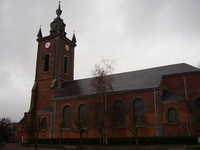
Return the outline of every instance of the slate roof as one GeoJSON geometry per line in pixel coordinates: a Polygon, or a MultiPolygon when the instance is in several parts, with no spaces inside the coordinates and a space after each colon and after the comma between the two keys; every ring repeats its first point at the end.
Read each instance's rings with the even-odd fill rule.
{"type": "Polygon", "coordinates": [[[173,100],[184,101],[185,99],[185,98],[181,96],[166,89],[163,90],[162,101],[175,101],[173,100]]]}
{"type": "Polygon", "coordinates": [[[53,108],[52,105],[49,106],[43,109],[37,111],[37,113],[48,113],[52,112],[53,108]]]}
{"type": "MultiPolygon", "coordinates": [[[[112,83],[113,88],[113,92],[121,92],[135,90],[139,90],[155,88],[159,87],[162,76],[166,75],[170,75],[183,73],[194,72],[199,72],[200,70],[200,69],[197,68],[184,63],[180,63],[182,64],[178,64],[165,66],[153,68],[141,70],[129,72],[117,74],[112,75],[113,79],[113,85],[112,83]]],[[[54,100],[64,98],[69,99],[73,97],[84,96],[90,95],[96,93],[93,93],[90,87],[90,83],[92,79],[93,78],[88,78],[86,79],[68,81],[62,84],[61,88],[59,89],[59,93],[54,99],[54,100]]]]}

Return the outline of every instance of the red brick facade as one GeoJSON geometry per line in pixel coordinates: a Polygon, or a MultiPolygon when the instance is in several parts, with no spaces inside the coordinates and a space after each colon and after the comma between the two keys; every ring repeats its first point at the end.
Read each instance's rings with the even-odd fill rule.
{"type": "MultiPolygon", "coordinates": [[[[137,91],[133,91],[122,93],[115,93],[111,98],[108,103],[108,110],[109,108],[108,117],[108,137],[131,137],[133,136],[127,128],[129,117],[132,112],[133,108],[133,103],[135,99],[139,98],[143,100],[145,104],[145,110],[149,123],[149,136],[157,136],[157,132],[155,100],[155,90],[159,90],[162,96],[162,91],[164,88],[174,92],[183,97],[186,98],[185,101],[171,100],[162,102],[161,106],[162,126],[163,130],[162,132],[162,136],[181,136],[196,135],[192,127],[195,123],[194,119],[194,115],[192,112],[194,106],[194,102],[200,95],[200,85],[197,84],[200,82],[200,74],[198,71],[197,73],[187,74],[182,74],[171,76],[167,76],[162,78],[161,83],[159,89],[152,89],[137,91]],[[114,126],[113,122],[114,114],[114,105],[117,100],[122,101],[124,108],[124,126],[119,128],[114,126]],[[171,108],[175,108],[177,111],[177,122],[173,123],[169,123],[168,118],[168,110],[171,108]]],[[[48,126],[47,130],[42,130],[39,136],[41,138],[58,138],[60,137],[60,125],[62,121],[63,113],[63,108],[67,105],[71,107],[72,111],[72,116],[73,120],[77,118],[79,105],[83,103],[86,104],[87,110],[87,114],[90,119],[89,124],[90,129],[84,134],[84,138],[99,138],[99,133],[97,129],[95,129],[95,106],[97,101],[95,96],[83,97],[82,98],[55,100],[53,101],[54,105],[55,113],[55,120],[53,121],[54,125],[52,125],[52,114],[38,114],[37,117],[40,118],[44,116],[48,118],[48,126]],[[53,133],[52,131],[52,127],[54,127],[53,133]]],[[[79,138],[79,134],[75,133],[72,128],[63,129],[62,138],[79,138]]],[[[147,133],[141,133],[141,136],[147,136],[147,133]]]]}

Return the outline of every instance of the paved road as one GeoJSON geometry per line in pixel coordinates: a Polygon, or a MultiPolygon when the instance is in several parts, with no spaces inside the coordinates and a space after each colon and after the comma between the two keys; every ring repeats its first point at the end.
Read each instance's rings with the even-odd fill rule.
{"type": "MultiPolygon", "coordinates": [[[[2,149],[3,150],[34,150],[34,147],[28,147],[22,146],[18,144],[7,144],[2,148],[0,148],[0,150],[2,149]]],[[[45,148],[39,147],[36,149],[41,150],[59,150],[59,148],[45,148]]]]}
{"type": "MultiPolygon", "coordinates": [[[[34,147],[28,147],[22,146],[19,144],[7,144],[2,148],[0,148],[0,150],[34,150],[34,147]]],[[[175,147],[171,148],[165,147],[152,147],[151,150],[186,150],[186,148],[182,147],[175,147]]],[[[50,148],[38,147],[38,150],[61,150],[58,148],[50,148]]],[[[117,148],[115,149],[112,148],[112,149],[107,148],[107,150],[123,150],[121,149],[126,150],[132,150],[135,148],[123,149],[115,147],[117,148]]],[[[91,148],[88,150],[98,150],[100,149],[98,148],[91,148]]],[[[141,146],[140,150],[146,150],[149,149],[144,147],[142,148],[141,146]]],[[[86,148],[82,148],[85,150],[86,150],[86,148]]],[[[103,150],[103,148],[102,148],[99,150],[103,150]]]]}

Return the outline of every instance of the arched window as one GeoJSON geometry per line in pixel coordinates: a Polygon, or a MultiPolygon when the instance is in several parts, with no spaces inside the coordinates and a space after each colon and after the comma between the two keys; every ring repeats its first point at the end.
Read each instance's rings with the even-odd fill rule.
{"type": "Polygon", "coordinates": [[[132,120],[135,125],[140,125],[145,124],[146,120],[145,111],[144,101],[141,99],[135,99],[133,103],[133,109],[132,116],[132,120]]]}
{"type": "Polygon", "coordinates": [[[95,110],[95,126],[97,127],[101,127],[103,125],[103,121],[102,108],[100,103],[98,103],[97,105],[96,103],[95,110]]]}
{"type": "Polygon", "coordinates": [[[46,54],[44,60],[44,72],[48,72],[49,70],[49,58],[50,58],[49,54],[46,54]]]}
{"type": "Polygon", "coordinates": [[[86,105],[85,104],[81,104],[78,109],[78,120],[86,119],[87,118],[86,109],[86,105]]]}
{"type": "Polygon", "coordinates": [[[63,64],[64,68],[64,73],[67,74],[68,70],[68,57],[66,56],[64,56],[64,66],[63,64]]]}
{"type": "Polygon", "coordinates": [[[72,114],[71,107],[69,106],[65,106],[63,110],[63,128],[71,128],[72,124],[72,116],[71,118],[72,114]]]}
{"type": "Polygon", "coordinates": [[[115,121],[114,119],[114,125],[118,127],[125,125],[124,124],[124,107],[121,101],[117,101],[116,103],[115,101],[114,108],[114,117],[115,121]]]}
{"type": "Polygon", "coordinates": [[[47,118],[45,117],[44,116],[41,120],[41,129],[43,129],[43,130],[47,129],[47,118]]]}
{"type": "Polygon", "coordinates": [[[178,122],[178,118],[177,111],[175,108],[169,108],[167,112],[168,123],[177,123],[178,122]]]}
{"type": "Polygon", "coordinates": [[[199,113],[200,113],[200,98],[198,99],[196,99],[195,102],[195,111],[199,113]]]}
{"type": "Polygon", "coordinates": [[[144,115],[145,111],[144,104],[143,100],[139,99],[135,99],[137,100],[134,100],[133,105],[133,113],[139,115],[144,115]]]}
{"type": "Polygon", "coordinates": [[[195,100],[195,105],[194,103],[195,109],[194,113],[195,117],[196,123],[198,125],[200,125],[200,98],[199,98],[195,100]]]}

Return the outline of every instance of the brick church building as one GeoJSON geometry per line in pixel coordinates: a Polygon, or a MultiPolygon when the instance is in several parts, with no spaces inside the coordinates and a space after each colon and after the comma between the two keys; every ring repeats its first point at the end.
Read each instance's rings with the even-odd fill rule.
{"type": "MultiPolygon", "coordinates": [[[[112,86],[112,91],[109,93],[110,97],[107,102],[107,134],[108,138],[125,137],[134,137],[128,127],[130,116],[137,110],[145,114],[148,121],[149,133],[140,132],[139,136],[150,136],[154,137],[169,136],[194,136],[200,134],[195,130],[196,126],[200,124],[200,120],[198,116],[200,108],[200,69],[184,63],[165,66],[141,70],[116,74],[110,75],[113,79],[112,86]]],[[[50,35],[43,37],[40,28],[37,39],[38,45],[35,81],[32,90],[31,104],[28,114],[36,120],[40,120],[42,128],[39,134],[39,138],[51,139],[54,138],[60,138],[60,130],[62,130],[62,138],[79,138],[79,134],[73,131],[73,121],[83,115],[89,119],[87,130],[83,135],[83,138],[100,138],[99,130],[95,127],[95,123],[98,117],[98,94],[91,90],[91,83],[93,78],[74,80],[74,53],[77,41],[75,35],[70,39],[66,37],[65,24],[60,17],[62,12],[59,6],[56,12],[57,16],[50,25],[50,35]]]]}

